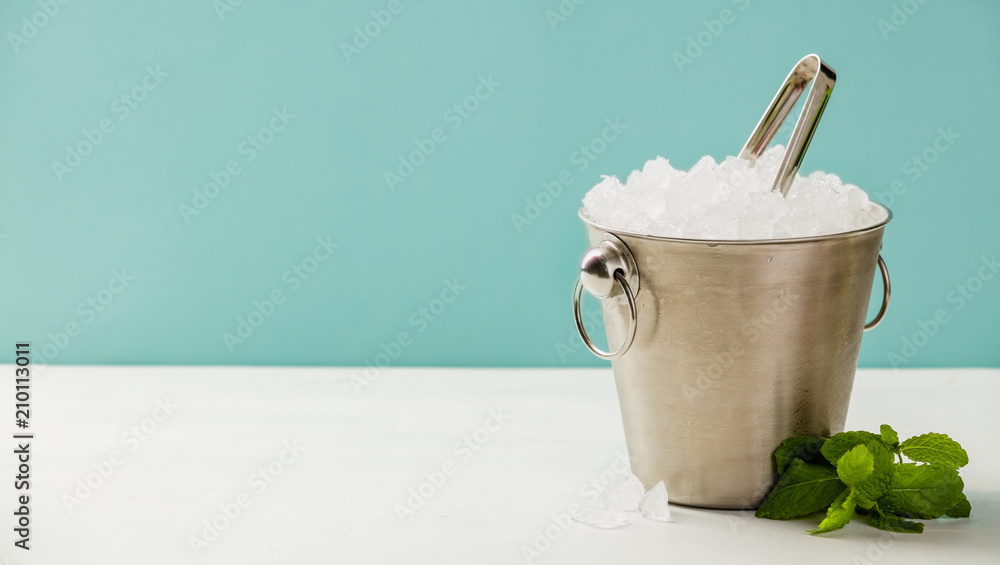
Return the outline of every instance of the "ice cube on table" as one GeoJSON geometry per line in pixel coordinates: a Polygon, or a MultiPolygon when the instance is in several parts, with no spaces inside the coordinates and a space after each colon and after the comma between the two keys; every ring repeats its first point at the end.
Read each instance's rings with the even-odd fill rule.
{"type": "Polygon", "coordinates": [[[573,509],[570,513],[572,518],[581,523],[598,528],[614,528],[628,524],[627,516],[625,512],[620,510],[614,510],[607,508],[597,508],[580,506],[573,509]]]}
{"type": "Polygon", "coordinates": [[[652,520],[663,521],[667,521],[670,517],[670,512],[667,491],[664,482],[660,481],[652,488],[648,491],[639,503],[639,510],[644,517],[652,520]]]}
{"type": "Polygon", "coordinates": [[[634,475],[630,473],[616,475],[610,483],[604,497],[604,507],[611,510],[632,511],[637,510],[639,502],[645,494],[645,489],[640,480],[634,475]]]}
{"type": "Polygon", "coordinates": [[[666,487],[662,481],[658,482],[648,493],[639,479],[631,473],[616,474],[599,500],[592,501],[588,504],[578,504],[570,510],[571,517],[576,521],[597,528],[615,528],[628,524],[627,512],[638,511],[646,518],[659,521],[667,521],[670,516],[666,487]]]}

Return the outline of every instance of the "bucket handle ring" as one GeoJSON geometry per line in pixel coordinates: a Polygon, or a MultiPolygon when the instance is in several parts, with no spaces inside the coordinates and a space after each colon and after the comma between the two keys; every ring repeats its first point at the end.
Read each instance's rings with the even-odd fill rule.
{"type": "Polygon", "coordinates": [[[882,277],[883,285],[883,297],[881,307],[874,320],[868,323],[864,327],[864,331],[868,331],[878,326],[885,317],[890,300],[891,292],[891,288],[890,279],[887,267],[880,253],[878,257],[877,262],[882,277]]]}
{"type": "Polygon", "coordinates": [[[583,322],[581,311],[581,299],[584,286],[582,281],[579,277],[574,290],[573,301],[574,317],[577,329],[585,346],[596,356],[605,360],[612,360],[622,356],[630,347],[635,338],[637,326],[637,310],[633,294],[622,272],[618,269],[614,274],[614,279],[621,287],[629,305],[629,329],[624,343],[614,352],[606,352],[598,348],[589,337],[583,322]]]}
{"type": "Polygon", "coordinates": [[[633,343],[637,328],[637,310],[635,296],[640,287],[638,269],[633,256],[627,246],[622,240],[610,233],[604,233],[601,242],[587,251],[582,258],[580,272],[573,294],[573,308],[576,327],[581,338],[588,350],[601,359],[612,360],[623,356],[633,343]],[[581,305],[582,293],[584,289],[600,300],[618,295],[619,286],[627,301],[629,309],[629,326],[624,343],[615,352],[607,352],[598,348],[588,336],[581,314],[581,305]]]}

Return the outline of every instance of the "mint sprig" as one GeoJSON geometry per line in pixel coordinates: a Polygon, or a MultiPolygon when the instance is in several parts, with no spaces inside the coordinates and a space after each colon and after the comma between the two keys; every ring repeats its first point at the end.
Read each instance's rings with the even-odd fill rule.
{"type": "Polygon", "coordinates": [[[760,507],[757,512],[757,517],[785,520],[819,511],[831,505],[845,488],[839,479],[836,470],[832,466],[807,463],[799,459],[794,459],[770,493],[768,499],[771,503],[760,507]]]}
{"type": "Polygon", "coordinates": [[[940,517],[969,518],[972,507],[963,492],[964,484],[957,471],[968,463],[968,455],[957,442],[942,434],[923,434],[900,442],[897,432],[888,425],[882,425],[879,432],[853,431],[839,433],[830,438],[794,437],[785,440],[773,453],[779,479],[755,514],[757,517],[784,520],[798,518],[826,509],[826,517],[812,533],[823,533],[842,528],[857,514],[865,515],[872,526],[892,532],[922,533],[924,525],[911,519],[932,519],[940,517]],[[904,456],[914,462],[903,462],[904,456]]]}

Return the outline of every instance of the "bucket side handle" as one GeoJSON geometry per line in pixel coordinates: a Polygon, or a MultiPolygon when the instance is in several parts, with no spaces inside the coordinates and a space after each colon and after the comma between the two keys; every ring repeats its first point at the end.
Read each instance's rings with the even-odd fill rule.
{"type": "Polygon", "coordinates": [[[637,311],[634,297],[621,271],[616,271],[613,278],[622,288],[628,302],[630,314],[629,327],[626,339],[622,345],[615,352],[606,352],[597,347],[589,337],[583,323],[581,312],[581,302],[583,286],[582,282],[579,278],[574,289],[573,300],[574,317],[577,330],[585,346],[596,356],[605,360],[613,360],[623,355],[630,347],[634,340],[637,326],[637,311]]]}
{"type": "Polygon", "coordinates": [[[596,356],[605,360],[613,360],[625,354],[633,343],[636,334],[637,320],[636,294],[639,288],[638,268],[631,253],[625,243],[612,234],[605,233],[600,244],[586,251],[581,261],[580,273],[573,291],[573,308],[576,327],[585,346],[596,356]],[[625,340],[619,348],[612,352],[602,350],[595,345],[588,335],[582,319],[581,308],[582,293],[585,288],[594,296],[601,299],[617,296],[619,290],[626,298],[629,310],[629,325],[625,340]]]}
{"type": "Polygon", "coordinates": [[[864,326],[864,331],[868,331],[878,326],[885,317],[890,300],[891,292],[891,288],[890,279],[887,267],[880,253],[877,262],[881,274],[883,283],[883,297],[880,309],[875,318],[864,326]]]}

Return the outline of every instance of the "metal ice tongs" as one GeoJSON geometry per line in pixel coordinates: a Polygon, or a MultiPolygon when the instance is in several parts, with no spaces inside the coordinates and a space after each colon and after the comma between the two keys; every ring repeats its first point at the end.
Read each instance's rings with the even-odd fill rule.
{"type": "Polygon", "coordinates": [[[763,153],[811,80],[812,84],[780,164],[772,189],[786,195],[800,166],[835,84],[836,73],[815,54],[810,54],[799,61],[791,71],[739,154],[739,157],[746,159],[753,165],[758,157],[763,153]]]}

